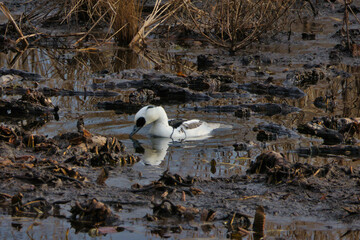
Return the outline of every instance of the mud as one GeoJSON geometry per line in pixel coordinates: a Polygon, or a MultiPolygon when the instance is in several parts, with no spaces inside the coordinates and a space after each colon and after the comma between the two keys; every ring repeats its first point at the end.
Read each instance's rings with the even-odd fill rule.
{"type": "MultiPolygon", "coordinates": [[[[230,57],[225,50],[217,50],[218,54],[200,53],[190,61],[179,53],[174,60],[182,59],[179,64],[189,68],[182,71],[134,68],[110,72],[107,68],[93,72],[93,83],[67,89],[47,82],[47,77],[24,69],[1,68],[0,131],[0,204],[3,215],[35,219],[64,218],[77,233],[87,233],[92,236],[112,235],[121,232],[134,232],[132,225],[146,226],[155,237],[172,238],[196,232],[202,237],[217,230],[216,238],[260,238],[271,233],[266,227],[267,219],[310,219],[315,222],[342,223],[344,234],[349,229],[358,229],[360,225],[359,195],[360,171],[356,164],[359,153],[359,61],[357,50],[358,31],[354,28],[350,33],[355,45],[347,50],[340,24],[330,24],[337,32],[318,34],[316,26],[305,26],[294,42],[288,40],[289,33],[283,32],[272,38],[262,38],[255,52],[239,51],[230,57]],[[55,132],[53,137],[35,133],[38,129],[67,117],[62,111],[71,115],[72,107],[53,104],[49,97],[81,97],[82,102],[92,96],[91,106],[93,111],[114,110],[120,115],[135,114],[143,105],[152,104],[181,105],[181,111],[213,115],[227,114],[242,123],[251,122],[246,128],[246,140],[242,135],[226,147],[237,153],[240,160],[249,159],[251,163],[244,166],[245,171],[227,176],[188,176],[165,170],[158,176],[144,177],[142,172],[132,167],[143,160],[146,150],[137,139],[132,141],[133,149],[126,149],[127,131],[121,133],[126,136],[121,139],[113,134],[103,135],[92,132],[81,116],[76,116],[76,131],[55,132]],[[320,47],[310,48],[308,53],[291,55],[285,50],[269,54],[268,45],[273,43],[293,45],[301,49],[313,44],[320,47]],[[109,184],[108,179],[119,175],[128,181],[121,185],[109,184]],[[283,146],[288,142],[298,142],[289,149],[283,146]],[[302,157],[311,160],[307,162],[293,161],[302,157]],[[323,36],[333,36],[324,43],[323,36]],[[318,157],[322,157],[320,162],[311,162],[318,157]]],[[[313,7],[314,12],[342,16],[342,4],[326,2],[313,7]]],[[[17,34],[13,32],[0,39],[4,44],[3,52],[20,52],[15,42],[17,34]]],[[[209,172],[215,173],[222,163],[238,168],[242,163],[225,163],[216,158],[207,157],[204,161],[209,172]]],[[[201,47],[209,47],[203,38],[191,40],[199,42],[201,47]]],[[[353,20],[352,25],[357,28],[360,24],[353,20]]],[[[141,238],[146,235],[142,229],[141,238]]]]}

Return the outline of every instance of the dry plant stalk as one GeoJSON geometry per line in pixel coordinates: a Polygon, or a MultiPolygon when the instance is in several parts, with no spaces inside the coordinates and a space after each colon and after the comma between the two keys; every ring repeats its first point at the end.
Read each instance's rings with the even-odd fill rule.
{"type": "Polygon", "coordinates": [[[183,7],[185,2],[180,1],[176,0],[171,0],[161,5],[162,1],[163,0],[156,0],[152,13],[148,16],[147,16],[143,22],[141,27],[130,43],[130,47],[136,44],[141,45],[146,37],[161,24],[176,13],[177,12],[183,7]]]}
{"type": "Polygon", "coordinates": [[[140,0],[71,0],[65,4],[69,10],[65,15],[63,21],[68,20],[74,16],[86,16],[92,23],[92,25],[88,32],[74,44],[76,45],[80,42],[93,31],[93,29],[101,23],[105,23],[106,27],[108,28],[107,39],[114,37],[116,42],[120,45],[128,45],[131,41],[138,31],[142,13],[142,5],[140,0]],[[110,30],[112,30],[113,34],[110,34],[110,30]]]}
{"type": "Polygon", "coordinates": [[[258,38],[260,35],[277,27],[278,20],[288,12],[295,0],[249,0],[245,1],[241,0],[210,0],[206,2],[199,5],[192,2],[183,0],[188,16],[196,30],[200,32],[203,36],[213,44],[230,49],[230,51],[235,51],[248,45],[258,38]]]}
{"type": "Polygon", "coordinates": [[[112,5],[114,13],[111,18],[111,27],[115,33],[115,39],[117,43],[124,43],[127,45],[130,43],[138,31],[142,13],[142,8],[141,4],[139,0],[116,0],[108,0],[108,5],[112,5]]]}
{"type": "Polygon", "coordinates": [[[142,8],[144,1],[140,0],[68,0],[64,1],[60,4],[53,0],[48,0],[46,3],[29,14],[29,18],[33,19],[44,18],[49,15],[54,16],[60,16],[61,23],[70,22],[70,20],[85,21],[91,23],[89,30],[79,39],[74,44],[75,47],[88,36],[94,33],[94,30],[102,27],[108,29],[104,41],[114,38],[119,45],[142,46],[143,41],[152,31],[183,7],[184,3],[178,0],[167,0],[169,1],[155,0],[153,12],[144,19],[142,15],[142,8]]]}
{"type": "Polygon", "coordinates": [[[20,39],[24,41],[28,47],[29,44],[25,37],[24,36],[21,30],[12,16],[10,12],[6,6],[1,2],[0,3],[0,9],[3,13],[8,19],[10,21],[11,21],[20,35],[21,37],[20,39]]]}

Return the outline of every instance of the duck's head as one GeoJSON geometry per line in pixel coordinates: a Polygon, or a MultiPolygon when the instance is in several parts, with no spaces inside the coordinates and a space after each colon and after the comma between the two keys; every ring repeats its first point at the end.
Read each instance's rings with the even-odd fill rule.
{"type": "Polygon", "coordinates": [[[131,137],[141,129],[141,128],[162,118],[167,121],[167,118],[165,110],[160,106],[156,106],[150,105],[142,108],[137,112],[134,119],[135,125],[132,132],[131,132],[129,136],[131,137]]]}

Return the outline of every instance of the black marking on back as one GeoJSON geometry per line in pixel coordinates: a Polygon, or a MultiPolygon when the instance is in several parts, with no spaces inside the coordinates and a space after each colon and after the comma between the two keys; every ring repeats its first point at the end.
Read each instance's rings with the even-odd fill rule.
{"type": "Polygon", "coordinates": [[[150,105],[146,108],[148,109],[153,108],[156,106],[150,105]]]}
{"type": "Polygon", "coordinates": [[[171,119],[173,120],[169,120],[168,123],[170,126],[174,128],[174,129],[179,127],[183,122],[188,121],[184,119],[171,119]]]}
{"type": "Polygon", "coordinates": [[[137,119],[136,124],[137,127],[143,127],[145,125],[146,121],[144,117],[141,117],[137,119]]]}
{"type": "Polygon", "coordinates": [[[184,124],[184,127],[187,129],[194,129],[202,125],[203,123],[203,121],[200,121],[196,122],[188,123],[184,124]]]}

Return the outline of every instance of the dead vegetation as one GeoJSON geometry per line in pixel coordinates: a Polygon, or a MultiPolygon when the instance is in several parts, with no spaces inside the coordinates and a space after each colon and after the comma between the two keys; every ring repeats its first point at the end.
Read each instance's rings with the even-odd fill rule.
{"type": "MultiPolygon", "coordinates": [[[[276,22],[288,12],[295,0],[271,1],[267,0],[255,1],[198,1],[167,1],[157,0],[152,7],[151,13],[145,15],[142,10],[145,2],[137,0],[130,1],[114,0],[103,0],[99,1],[89,0],[69,0],[59,4],[52,1],[47,1],[26,15],[23,26],[35,21],[73,24],[85,24],[88,31],[76,33],[81,36],[72,46],[76,46],[85,39],[93,39],[98,45],[113,39],[118,45],[144,46],[144,40],[150,33],[170,19],[175,20],[176,23],[199,33],[207,40],[213,44],[235,51],[246,46],[259,38],[261,34],[282,27],[276,22]],[[104,29],[98,37],[100,29],[104,29]]],[[[3,4],[1,10],[5,13],[20,35],[17,41],[26,41],[30,38],[44,33],[34,32],[24,34],[17,24],[21,19],[15,20],[3,4]]]]}
{"type": "Polygon", "coordinates": [[[142,5],[140,1],[136,0],[130,1],[108,0],[95,1],[93,0],[72,0],[65,4],[65,10],[64,12],[66,21],[70,22],[71,18],[75,17],[77,19],[82,18],[88,20],[91,24],[90,30],[73,45],[76,45],[80,42],[87,36],[92,33],[93,29],[104,24],[108,30],[106,35],[106,39],[114,38],[117,43],[123,45],[128,45],[138,31],[142,13],[142,5]]]}
{"type": "Polygon", "coordinates": [[[194,2],[187,1],[185,6],[189,18],[192,22],[191,25],[205,37],[209,41],[213,44],[235,51],[244,47],[260,37],[260,35],[281,26],[276,22],[287,13],[295,1],[293,0],[282,0],[276,1],[266,0],[258,1],[224,0],[218,0],[214,1],[207,1],[200,7],[193,3],[194,2]]]}
{"type": "MultiPolygon", "coordinates": [[[[90,40],[98,46],[113,40],[119,45],[136,47],[134,46],[146,47],[146,39],[153,31],[162,26],[173,31],[179,31],[177,27],[188,29],[201,36],[207,41],[214,45],[229,49],[231,53],[243,48],[256,41],[266,34],[273,34],[290,28],[291,35],[291,22],[289,16],[293,17],[305,9],[304,5],[309,5],[315,17],[318,11],[310,1],[305,1],[301,4],[294,0],[281,0],[273,1],[269,0],[249,1],[234,0],[180,1],[173,0],[169,1],[156,0],[154,4],[147,8],[148,13],[143,11],[144,5],[147,1],[134,0],[130,1],[116,0],[70,0],[59,3],[52,1],[41,1],[36,4],[37,7],[19,17],[15,18],[4,4],[0,4],[0,9],[8,19],[17,34],[14,44],[24,43],[25,47],[34,41],[38,42],[42,38],[48,38],[49,34],[41,31],[33,26],[39,23],[43,25],[66,24],[70,26],[75,24],[80,31],[58,36],[59,37],[76,37],[72,47],[79,47],[81,42],[90,40]]],[[[351,35],[351,20],[359,22],[357,17],[350,3],[345,1],[342,33],[346,43],[344,47],[354,56],[358,56],[358,45],[351,35]]]]}

